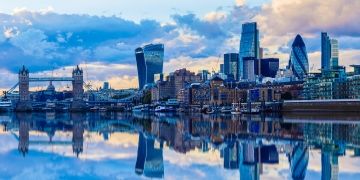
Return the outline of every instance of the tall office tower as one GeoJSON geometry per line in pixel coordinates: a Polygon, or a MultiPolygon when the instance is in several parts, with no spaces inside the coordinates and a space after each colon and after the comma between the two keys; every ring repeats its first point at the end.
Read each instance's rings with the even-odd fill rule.
{"type": "Polygon", "coordinates": [[[239,79],[238,72],[239,68],[238,64],[239,60],[239,54],[235,53],[226,53],[228,54],[224,54],[224,74],[229,75],[238,80],[239,79]]]}
{"type": "Polygon", "coordinates": [[[267,58],[265,59],[261,59],[259,60],[260,72],[259,76],[260,75],[264,77],[270,77],[275,78],[276,75],[278,70],[279,70],[279,59],[277,58],[267,58]]]}
{"type": "Polygon", "coordinates": [[[225,69],[225,65],[224,64],[220,64],[220,73],[224,73],[225,69]]]}
{"type": "Polygon", "coordinates": [[[164,49],[164,45],[162,44],[150,44],[143,47],[140,47],[135,50],[135,54],[137,63],[138,74],[139,84],[139,89],[143,88],[145,84],[150,83],[154,83],[154,75],[157,74],[163,73],[163,69],[164,49]]]}
{"type": "Polygon", "coordinates": [[[288,66],[292,71],[295,76],[296,77],[301,80],[308,74],[309,70],[309,66],[307,53],[305,44],[301,36],[299,35],[297,35],[292,45],[292,49],[289,62],[289,66],[288,66]]]}
{"type": "Polygon", "coordinates": [[[256,70],[258,65],[258,60],[256,58],[252,57],[244,57],[243,60],[243,79],[245,79],[251,81],[255,81],[255,76],[257,72],[256,70]]]}
{"type": "Polygon", "coordinates": [[[326,32],[322,32],[321,35],[321,70],[325,70],[326,71],[330,70],[330,66],[331,52],[331,42],[329,37],[326,32]]]}
{"type": "Polygon", "coordinates": [[[243,58],[246,57],[253,57],[257,59],[259,58],[259,31],[258,31],[256,22],[251,22],[253,23],[246,23],[242,25],[242,30],[240,43],[239,58],[239,79],[245,79],[243,74],[244,68],[243,58]]]}
{"type": "Polygon", "coordinates": [[[106,90],[110,89],[109,84],[109,82],[104,82],[103,85],[103,89],[106,90]]]}
{"type": "Polygon", "coordinates": [[[201,77],[201,81],[203,82],[207,81],[210,77],[210,72],[207,70],[199,70],[198,75],[202,76],[201,77]]]}
{"type": "Polygon", "coordinates": [[[336,69],[334,68],[338,67],[339,55],[339,49],[338,40],[334,39],[331,39],[330,43],[331,45],[331,56],[330,65],[331,69],[336,69]]]}

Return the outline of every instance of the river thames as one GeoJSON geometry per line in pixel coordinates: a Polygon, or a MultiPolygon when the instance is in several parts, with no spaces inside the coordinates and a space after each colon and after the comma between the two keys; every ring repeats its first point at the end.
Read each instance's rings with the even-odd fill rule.
{"type": "Polygon", "coordinates": [[[144,179],[153,178],[176,179],[325,179],[360,179],[360,116],[356,114],[321,114],[245,115],[240,116],[224,115],[186,114],[147,114],[117,113],[57,114],[51,113],[14,114],[16,113],[0,114],[0,179],[144,179]]]}

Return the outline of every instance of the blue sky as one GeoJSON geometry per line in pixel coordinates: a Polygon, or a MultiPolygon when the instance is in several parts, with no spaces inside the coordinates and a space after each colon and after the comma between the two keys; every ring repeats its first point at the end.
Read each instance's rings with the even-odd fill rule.
{"type": "Polygon", "coordinates": [[[73,66],[79,64],[87,71],[85,81],[91,81],[94,86],[99,86],[104,81],[109,81],[113,88],[122,88],[137,87],[137,82],[134,49],[148,43],[165,43],[165,58],[164,71],[169,72],[185,67],[193,71],[218,69],[222,54],[229,52],[238,52],[241,29],[241,24],[245,22],[257,21],[260,32],[260,45],[265,49],[265,57],[279,57],[283,68],[289,60],[290,46],[296,34],[301,34],[305,41],[312,71],[316,71],[320,66],[320,31],[327,31],[331,37],[340,40],[340,65],[360,64],[360,24],[358,20],[360,5],[358,0],[341,1],[335,0],[324,1],[314,0],[291,1],[287,0],[203,0],[195,1],[187,0],[179,1],[155,0],[151,1],[143,0],[136,1],[114,0],[78,0],[74,1],[66,0],[29,0],[25,1],[16,0],[0,2],[0,89],[9,89],[17,79],[16,73],[21,65],[26,65],[35,76],[40,76],[52,74],[56,76],[69,76],[73,66]]]}
{"type": "MultiPolygon", "coordinates": [[[[211,11],[221,8],[227,9],[231,7],[235,4],[234,0],[200,0],[196,1],[190,0],[175,1],[163,0],[139,0],[135,1],[123,0],[75,0],[77,1],[69,0],[16,0],[5,2],[7,3],[2,2],[0,12],[12,13],[15,8],[21,8],[25,7],[31,10],[35,10],[51,8],[57,13],[76,14],[84,14],[104,16],[120,16],[124,18],[139,21],[145,18],[155,19],[161,21],[170,21],[170,14],[183,13],[194,13],[199,15],[203,15],[211,11]]],[[[250,6],[259,6],[270,0],[251,0],[246,3],[250,6]]]]}

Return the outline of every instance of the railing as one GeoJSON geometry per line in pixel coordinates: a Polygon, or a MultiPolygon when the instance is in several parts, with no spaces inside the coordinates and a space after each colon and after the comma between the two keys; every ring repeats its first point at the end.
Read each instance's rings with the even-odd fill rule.
{"type": "Polygon", "coordinates": [[[39,77],[35,78],[37,77],[33,78],[35,77],[31,78],[30,76],[29,81],[31,82],[46,81],[74,81],[74,78],[70,77],[39,77]]]}

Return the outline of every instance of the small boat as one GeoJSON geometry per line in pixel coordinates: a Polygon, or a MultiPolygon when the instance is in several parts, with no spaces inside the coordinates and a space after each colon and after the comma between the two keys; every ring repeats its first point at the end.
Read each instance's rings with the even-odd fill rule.
{"type": "Polygon", "coordinates": [[[102,112],[106,112],[107,110],[107,108],[103,107],[98,109],[100,110],[98,111],[102,112]]]}
{"type": "Polygon", "coordinates": [[[89,111],[93,111],[94,112],[99,110],[99,107],[96,106],[89,109],[91,110],[89,111]]]}
{"type": "Polygon", "coordinates": [[[232,111],[232,109],[228,107],[222,107],[220,110],[220,112],[226,114],[230,114],[232,111]]]}
{"type": "Polygon", "coordinates": [[[41,109],[44,111],[47,112],[55,112],[55,108],[49,107],[45,107],[41,109]]]}
{"type": "Polygon", "coordinates": [[[260,112],[260,107],[258,106],[255,107],[250,109],[250,111],[247,111],[249,110],[245,107],[241,109],[241,113],[248,114],[259,114],[260,112]]]}
{"type": "Polygon", "coordinates": [[[212,108],[208,109],[206,109],[205,113],[208,114],[214,114],[215,112],[216,111],[212,108]]]}
{"type": "Polygon", "coordinates": [[[155,112],[174,112],[175,110],[175,109],[171,107],[162,106],[158,106],[155,108],[155,112]]]}
{"type": "Polygon", "coordinates": [[[166,112],[166,107],[164,106],[158,106],[155,108],[155,112],[166,112]]]}
{"type": "Polygon", "coordinates": [[[240,115],[242,113],[240,109],[241,108],[234,108],[236,109],[232,109],[231,114],[234,115],[240,115]]]}

